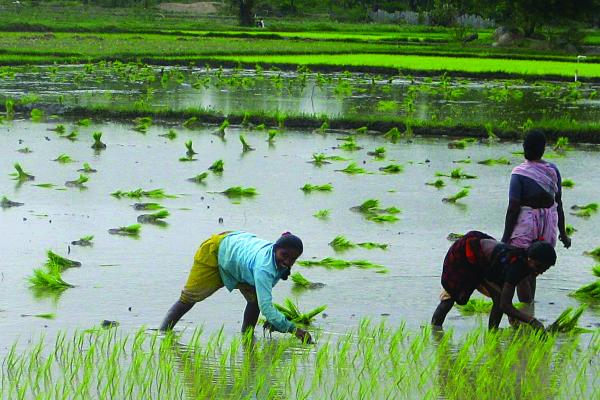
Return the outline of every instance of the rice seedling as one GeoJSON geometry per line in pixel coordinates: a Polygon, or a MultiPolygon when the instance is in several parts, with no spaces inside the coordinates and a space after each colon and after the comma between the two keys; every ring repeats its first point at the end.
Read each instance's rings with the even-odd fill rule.
{"type": "Polygon", "coordinates": [[[487,159],[480,161],[478,161],[478,164],[490,166],[497,165],[510,165],[510,160],[504,157],[500,157],[496,159],[487,159]]]}
{"type": "Polygon", "coordinates": [[[274,307],[278,309],[287,319],[299,324],[307,326],[311,324],[316,316],[326,310],[327,306],[321,306],[314,309],[306,313],[302,313],[297,306],[291,299],[287,298],[284,301],[284,305],[273,303],[274,307]]]}
{"type": "Polygon", "coordinates": [[[489,122],[484,124],[484,127],[486,131],[488,143],[493,143],[499,140],[497,135],[493,132],[493,127],[491,123],[489,122]]]}
{"type": "Polygon", "coordinates": [[[182,123],[182,126],[186,128],[191,129],[198,123],[198,118],[196,117],[191,117],[187,119],[182,123]]]}
{"type": "Polygon", "coordinates": [[[598,211],[598,203],[588,203],[590,204],[582,205],[574,205],[570,208],[575,212],[571,212],[570,214],[578,217],[584,218],[588,218],[597,213],[598,211]]]}
{"type": "Polygon", "coordinates": [[[40,184],[35,184],[34,186],[42,188],[50,189],[56,187],[56,185],[51,183],[44,183],[40,184]]]}
{"type": "Polygon", "coordinates": [[[9,200],[6,196],[2,196],[2,197],[0,200],[0,208],[4,209],[14,207],[18,207],[24,205],[24,203],[17,202],[9,200]]]}
{"type": "Polygon", "coordinates": [[[77,268],[82,266],[80,262],[68,259],[57,254],[50,250],[47,253],[47,260],[46,265],[53,265],[58,267],[61,272],[69,268],[77,268]]]}
{"type": "Polygon", "coordinates": [[[93,246],[93,241],[94,237],[93,235],[89,235],[87,236],[82,237],[78,240],[72,241],[71,244],[72,245],[87,247],[93,246]]]}
{"type": "Polygon", "coordinates": [[[165,134],[160,134],[159,137],[164,137],[170,140],[175,140],[177,137],[177,133],[175,130],[171,129],[169,129],[169,131],[165,134]]]}
{"type": "Polygon", "coordinates": [[[559,137],[553,147],[553,150],[558,153],[565,153],[566,151],[571,150],[570,146],[569,145],[569,141],[567,137],[559,137]]]}
{"type": "Polygon", "coordinates": [[[427,182],[426,185],[431,186],[432,186],[438,189],[442,188],[446,185],[444,181],[442,179],[438,179],[436,180],[431,182],[427,182]]]}
{"type": "Polygon", "coordinates": [[[69,133],[69,134],[59,136],[62,138],[67,139],[71,141],[76,141],[79,135],[79,132],[76,130],[74,130],[69,133]]]}
{"type": "Polygon", "coordinates": [[[145,116],[147,117],[141,117],[134,119],[134,123],[136,124],[133,129],[134,130],[138,132],[143,133],[145,134],[149,128],[152,124],[153,119],[149,116],[145,116]]]}
{"type": "Polygon", "coordinates": [[[312,282],[307,279],[299,272],[295,272],[290,275],[290,277],[295,286],[307,289],[317,289],[321,288],[325,286],[323,283],[316,282],[312,282]]]}
{"type": "Polygon", "coordinates": [[[401,138],[402,134],[396,127],[393,127],[384,134],[384,138],[389,140],[393,143],[395,143],[401,138]]]}
{"type": "Polygon", "coordinates": [[[381,265],[372,263],[368,261],[364,260],[356,260],[350,261],[328,257],[318,260],[308,260],[298,261],[298,264],[305,267],[323,267],[327,269],[345,269],[349,268],[354,267],[361,269],[372,269],[379,273],[385,273],[389,272],[388,269],[381,265]]]}
{"type": "Polygon", "coordinates": [[[393,215],[377,214],[370,214],[366,216],[366,219],[370,221],[380,223],[391,222],[395,222],[399,220],[398,216],[393,215]]]}
{"type": "Polygon", "coordinates": [[[79,189],[85,188],[85,183],[89,182],[89,177],[85,175],[81,174],[77,180],[69,181],[65,182],[65,186],[68,187],[74,187],[81,188],[79,189]]]}
{"type": "Polygon", "coordinates": [[[368,130],[368,127],[364,126],[359,128],[358,128],[354,131],[358,134],[366,134],[368,130]]]}
{"type": "Polygon", "coordinates": [[[8,118],[12,118],[13,117],[15,113],[14,106],[14,100],[10,98],[6,98],[5,101],[5,113],[8,118]]]}
{"type": "Polygon", "coordinates": [[[205,180],[208,176],[208,172],[203,172],[191,178],[188,178],[188,181],[195,183],[204,183],[205,180]]]}
{"type": "Polygon", "coordinates": [[[103,150],[107,148],[106,144],[101,141],[102,136],[102,132],[98,131],[92,133],[92,137],[94,141],[94,142],[91,147],[93,149],[98,151],[103,150]]]}
{"type": "Polygon", "coordinates": [[[144,197],[157,199],[166,198],[176,198],[177,196],[165,193],[163,189],[156,189],[146,191],[140,188],[139,188],[132,191],[123,191],[119,190],[112,193],[111,192],[111,196],[118,198],[123,198],[123,197],[140,199],[144,197]]]}
{"type": "Polygon", "coordinates": [[[587,306],[581,306],[576,309],[568,308],[562,312],[556,320],[546,328],[546,332],[563,333],[579,333],[584,332],[587,330],[578,327],[577,324],[581,316],[585,310],[587,306]]]}
{"type": "Polygon", "coordinates": [[[577,230],[574,226],[570,224],[566,224],[565,229],[568,236],[572,236],[577,230]]]}
{"type": "Polygon", "coordinates": [[[109,229],[108,232],[109,234],[134,237],[139,237],[139,236],[141,229],[141,225],[139,224],[132,224],[134,225],[125,226],[117,228],[109,229]]]}
{"type": "Polygon", "coordinates": [[[453,242],[458,240],[464,236],[464,234],[461,234],[452,232],[447,235],[447,240],[451,241],[453,242]]]}
{"type": "Polygon", "coordinates": [[[87,118],[84,118],[77,121],[77,125],[80,126],[84,127],[88,127],[90,126],[92,122],[91,119],[87,118]]]}
{"type": "Polygon", "coordinates": [[[32,275],[27,278],[30,287],[46,291],[60,292],[65,290],[74,286],[63,280],[61,272],[62,272],[62,268],[58,264],[50,263],[46,263],[43,267],[35,268],[32,275]]]}
{"type": "Polygon", "coordinates": [[[52,160],[61,164],[64,164],[76,162],[68,155],[63,153],[64,154],[60,154],[56,159],[52,160]]]}
{"type": "Polygon", "coordinates": [[[465,188],[464,188],[460,190],[460,191],[453,195],[448,197],[443,198],[442,201],[446,203],[455,203],[459,200],[465,197],[467,197],[469,193],[469,189],[465,188]]]}
{"type": "Polygon", "coordinates": [[[224,136],[225,135],[225,131],[230,125],[228,119],[225,119],[220,125],[218,129],[218,133],[220,136],[224,136]]]}
{"type": "Polygon", "coordinates": [[[581,300],[600,300],[600,280],[591,283],[583,286],[580,288],[568,295],[581,300]]]}
{"type": "Polygon", "coordinates": [[[256,150],[251,146],[249,145],[244,135],[240,133],[239,138],[239,139],[242,145],[242,151],[245,152],[256,150]]]}
{"type": "Polygon", "coordinates": [[[224,170],[224,161],[221,159],[219,159],[212,163],[210,167],[207,169],[215,173],[222,173],[224,170]]]}
{"type": "Polygon", "coordinates": [[[262,123],[258,125],[253,129],[257,130],[262,131],[266,129],[266,125],[263,123],[262,123]]]}
{"type": "Polygon", "coordinates": [[[169,211],[165,210],[166,209],[162,209],[152,214],[143,214],[138,216],[137,218],[137,222],[140,223],[155,224],[159,224],[164,223],[164,219],[165,219],[170,215],[169,211]]]}
{"type": "MultiPolygon", "coordinates": [[[[455,304],[462,315],[485,314],[489,314],[492,309],[493,303],[490,299],[490,301],[478,298],[473,298],[468,301],[465,305],[461,305],[455,304]]],[[[512,305],[518,309],[523,307],[526,303],[516,303],[512,305]]]]}
{"type": "Polygon", "coordinates": [[[32,181],[35,180],[35,177],[29,173],[23,170],[23,169],[19,163],[15,163],[14,166],[16,172],[11,174],[10,175],[14,177],[14,179],[20,182],[28,181],[32,181]]]}
{"type": "Polygon", "coordinates": [[[40,314],[36,314],[34,315],[28,314],[21,314],[21,317],[33,317],[45,319],[55,319],[56,315],[57,314],[51,313],[44,313],[40,314]]]}
{"type": "Polygon", "coordinates": [[[440,172],[436,172],[434,176],[443,177],[448,177],[454,179],[475,179],[478,177],[477,176],[469,174],[465,172],[460,168],[458,168],[451,170],[450,173],[446,174],[440,172]]]}
{"type": "Polygon", "coordinates": [[[307,183],[302,187],[300,188],[303,192],[308,193],[310,193],[314,191],[325,191],[330,192],[334,189],[331,183],[320,185],[315,185],[307,183]]]}
{"type": "Polygon", "coordinates": [[[358,145],[356,141],[354,136],[347,136],[347,137],[343,139],[344,143],[338,147],[341,149],[347,151],[356,151],[362,149],[362,147],[358,145]]]}
{"type": "Polygon", "coordinates": [[[255,188],[251,187],[246,188],[239,186],[235,186],[227,189],[219,193],[231,198],[253,197],[258,194],[255,188]]]}
{"type": "Polygon", "coordinates": [[[395,174],[403,172],[404,168],[404,166],[399,164],[390,164],[384,167],[380,167],[379,170],[387,174],[395,174]]]}
{"type": "Polygon", "coordinates": [[[600,277],[600,264],[593,267],[592,268],[592,274],[597,277],[600,277]]]}
{"type": "Polygon", "coordinates": [[[592,257],[598,260],[600,260],[600,247],[598,247],[590,251],[585,251],[584,254],[592,257]]]}
{"type": "Polygon", "coordinates": [[[357,162],[350,162],[346,167],[340,170],[336,170],[336,171],[345,173],[350,175],[363,174],[367,172],[366,170],[360,167],[355,163],[357,162]]]}
{"type": "Polygon", "coordinates": [[[268,133],[267,143],[273,144],[275,140],[275,137],[279,135],[280,133],[279,131],[274,129],[270,129],[267,133],[268,133]]]}
{"type": "Polygon", "coordinates": [[[447,146],[450,149],[464,149],[470,144],[476,142],[476,138],[463,138],[465,139],[456,140],[449,142],[447,146]]]}
{"type": "Polygon", "coordinates": [[[385,147],[377,147],[376,149],[367,153],[368,155],[373,156],[376,158],[381,159],[385,157],[386,150],[385,147]]]}
{"type": "Polygon", "coordinates": [[[25,148],[21,148],[16,151],[23,154],[29,154],[34,152],[28,147],[23,147],[25,148]]]}
{"type": "Polygon", "coordinates": [[[164,208],[165,207],[158,203],[134,203],[132,206],[134,210],[140,210],[144,211],[153,210],[159,210],[164,208]]]}
{"type": "Polygon", "coordinates": [[[380,243],[370,242],[365,242],[355,243],[349,240],[341,235],[337,235],[329,244],[334,250],[338,251],[342,251],[350,249],[357,247],[360,247],[368,249],[373,249],[378,248],[376,249],[386,250],[389,245],[380,243]]]}
{"type": "Polygon", "coordinates": [[[186,162],[192,161],[196,161],[196,159],[192,157],[198,153],[193,150],[193,144],[191,140],[185,142],[186,152],[186,156],[184,157],[179,158],[179,161],[186,162]]]}
{"type": "Polygon", "coordinates": [[[314,217],[320,219],[327,219],[329,216],[331,211],[328,209],[321,209],[323,210],[319,210],[313,214],[314,217]]]}
{"type": "Polygon", "coordinates": [[[43,111],[39,109],[35,108],[33,108],[30,113],[31,119],[34,122],[40,122],[44,119],[44,115],[45,115],[43,111]]]}
{"type": "Polygon", "coordinates": [[[562,187],[567,188],[573,188],[575,186],[575,182],[571,179],[563,179],[562,182],[562,187]]]}
{"type": "Polygon", "coordinates": [[[326,132],[330,127],[327,121],[324,121],[318,129],[317,131],[322,134],[326,133],[326,132]]]}
{"type": "Polygon", "coordinates": [[[54,128],[48,130],[53,131],[60,135],[62,135],[66,133],[66,129],[65,125],[61,124],[59,124],[54,128]]]}
{"type": "Polygon", "coordinates": [[[91,173],[96,173],[97,171],[96,169],[92,168],[92,166],[88,163],[84,163],[82,168],[77,170],[78,172],[91,173]]]}

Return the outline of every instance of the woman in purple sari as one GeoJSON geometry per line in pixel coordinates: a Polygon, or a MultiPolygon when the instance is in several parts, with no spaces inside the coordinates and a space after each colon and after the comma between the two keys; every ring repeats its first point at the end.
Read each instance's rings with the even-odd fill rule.
{"type": "MultiPolygon", "coordinates": [[[[504,232],[502,242],[521,248],[527,248],[534,242],[540,240],[546,241],[555,246],[558,238],[567,249],[572,243],[565,230],[565,219],[561,196],[562,192],[560,173],[556,165],[542,160],[545,148],[546,140],[544,134],[539,131],[532,131],[526,137],[523,144],[525,162],[514,168],[511,177],[509,193],[509,202],[506,215],[504,232]]],[[[526,303],[533,303],[536,289],[535,276],[518,284],[517,290],[519,301],[526,303]]]]}

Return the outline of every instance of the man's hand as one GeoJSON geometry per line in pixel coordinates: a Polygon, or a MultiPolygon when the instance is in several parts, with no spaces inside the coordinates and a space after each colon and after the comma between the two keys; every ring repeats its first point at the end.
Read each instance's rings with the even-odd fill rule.
{"type": "Polygon", "coordinates": [[[563,244],[566,249],[570,248],[571,244],[571,240],[566,234],[564,235],[560,234],[562,235],[559,235],[559,239],[563,244]]]}
{"type": "Polygon", "coordinates": [[[313,342],[310,333],[302,329],[298,328],[297,328],[294,334],[296,337],[304,343],[308,344],[312,344],[313,342]]]}
{"type": "Polygon", "coordinates": [[[540,321],[535,318],[532,318],[528,323],[528,325],[534,329],[539,330],[543,330],[545,329],[544,325],[540,321]]]}

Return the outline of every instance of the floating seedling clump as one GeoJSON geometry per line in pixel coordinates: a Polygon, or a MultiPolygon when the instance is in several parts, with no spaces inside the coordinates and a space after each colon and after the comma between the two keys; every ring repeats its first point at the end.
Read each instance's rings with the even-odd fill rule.
{"type": "Polygon", "coordinates": [[[52,160],[54,161],[62,164],[73,163],[74,161],[69,155],[62,153],[64,154],[60,154],[56,159],[52,160]]]}
{"type": "Polygon", "coordinates": [[[139,236],[141,229],[141,225],[139,224],[132,224],[134,225],[125,226],[117,228],[110,229],[108,230],[109,234],[134,237],[139,237],[139,236]]]}
{"type": "Polygon", "coordinates": [[[574,205],[570,208],[575,212],[571,212],[571,216],[572,215],[584,218],[588,218],[597,213],[598,211],[598,203],[590,203],[582,206],[576,205],[574,205]]]}
{"type": "Polygon", "coordinates": [[[330,210],[328,209],[321,209],[323,210],[319,210],[313,214],[314,217],[320,219],[326,219],[328,218],[330,214],[330,210]]]}
{"type": "Polygon", "coordinates": [[[62,138],[67,139],[71,141],[74,141],[78,139],[79,133],[77,130],[74,130],[69,133],[69,134],[59,136],[62,138]]]}
{"type": "MultiPolygon", "coordinates": [[[[183,127],[190,129],[192,129],[198,122],[198,118],[196,117],[191,117],[189,118],[182,123],[183,127]]],[[[175,135],[176,137],[176,134],[175,135]]]]}
{"type": "Polygon", "coordinates": [[[94,142],[91,147],[93,149],[99,151],[99,150],[103,150],[107,148],[106,144],[101,141],[102,136],[102,132],[98,131],[97,132],[93,132],[92,137],[94,141],[94,142]]]}
{"type": "Polygon", "coordinates": [[[214,161],[213,164],[207,169],[215,173],[222,173],[224,170],[224,161],[221,159],[214,161]]]}
{"type": "Polygon", "coordinates": [[[31,119],[34,122],[41,122],[43,119],[45,114],[44,113],[42,110],[35,108],[33,108],[30,113],[31,119]]]}
{"type": "Polygon", "coordinates": [[[478,164],[490,166],[497,165],[510,165],[510,160],[504,157],[498,157],[500,158],[492,159],[487,159],[480,161],[478,161],[478,164]]]}
{"type": "Polygon", "coordinates": [[[135,210],[142,211],[159,210],[164,208],[165,207],[158,203],[134,203],[132,206],[135,210]]]}
{"type": "Polygon", "coordinates": [[[195,152],[193,148],[193,144],[191,140],[185,142],[186,152],[186,156],[184,157],[179,158],[179,161],[186,162],[192,161],[196,161],[196,159],[192,157],[198,152],[195,152]]]}
{"type": "Polygon", "coordinates": [[[600,300],[600,280],[597,280],[578,289],[571,293],[570,292],[570,296],[583,300],[600,300]]]}
{"type": "Polygon", "coordinates": [[[561,185],[565,188],[572,188],[575,186],[575,182],[571,179],[563,179],[561,185]]]}
{"type": "Polygon", "coordinates": [[[384,138],[385,138],[389,140],[394,143],[398,141],[402,136],[402,133],[395,127],[392,128],[384,134],[384,138]]]}
{"type": "Polygon", "coordinates": [[[0,201],[0,208],[4,209],[14,207],[18,207],[24,205],[24,203],[17,202],[9,200],[7,197],[3,196],[0,201]]]}
{"type": "Polygon", "coordinates": [[[146,133],[149,128],[152,124],[152,118],[148,116],[144,117],[141,117],[134,119],[134,123],[136,124],[133,129],[134,130],[141,133],[146,133]]]}
{"type": "Polygon", "coordinates": [[[318,132],[321,133],[326,133],[326,132],[330,127],[327,121],[324,121],[318,129],[318,132]]]}
{"type": "Polygon", "coordinates": [[[217,132],[220,136],[224,136],[225,135],[225,131],[230,125],[228,119],[225,119],[221,124],[218,129],[218,132],[217,132]]]}
{"type": "Polygon", "coordinates": [[[156,224],[160,225],[165,223],[164,220],[165,219],[170,215],[169,211],[163,209],[151,214],[143,214],[137,217],[137,222],[142,223],[152,224],[156,224]]]}
{"type": "Polygon", "coordinates": [[[287,298],[284,301],[284,305],[277,304],[275,303],[273,304],[287,319],[299,324],[306,325],[310,325],[313,321],[316,316],[326,310],[327,306],[321,306],[314,309],[306,313],[302,313],[297,306],[291,299],[287,298]]]}
{"type": "Polygon", "coordinates": [[[460,168],[455,168],[457,169],[453,169],[450,173],[446,174],[444,173],[438,172],[434,175],[441,177],[448,177],[454,179],[475,179],[478,177],[477,176],[469,174],[465,172],[460,168]]]}
{"type": "Polygon", "coordinates": [[[344,143],[342,143],[339,147],[340,149],[348,151],[356,151],[362,149],[362,147],[358,145],[354,136],[348,136],[343,139],[344,143]]]}
{"type": "Polygon", "coordinates": [[[84,168],[78,169],[78,172],[88,173],[96,173],[97,171],[96,169],[92,168],[90,164],[89,163],[85,163],[84,162],[83,167],[84,168]]]}
{"type": "Polygon", "coordinates": [[[80,119],[77,123],[78,126],[86,127],[90,126],[92,122],[91,119],[87,118],[80,119]]]}
{"type": "Polygon", "coordinates": [[[63,135],[65,132],[66,134],[66,129],[65,125],[61,124],[59,124],[54,128],[48,130],[53,131],[60,135],[63,135]]]}
{"type": "Polygon", "coordinates": [[[140,188],[132,191],[125,191],[119,190],[112,193],[111,192],[111,196],[118,198],[134,198],[138,199],[144,197],[157,199],[168,198],[176,198],[177,196],[165,193],[164,189],[156,189],[147,191],[140,188]]]}
{"type": "Polygon", "coordinates": [[[381,265],[372,263],[368,261],[364,260],[356,260],[350,261],[328,257],[318,260],[308,260],[298,261],[298,264],[305,267],[323,267],[327,269],[345,269],[349,268],[354,267],[362,269],[372,269],[379,273],[387,273],[388,269],[381,265]]]}
{"type": "Polygon", "coordinates": [[[395,174],[403,172],[404,168],[403,165],[397,164],[390,164],[386,166],[379,168],[379,170],[387,174],[395,174]]]}
{"type": "Polygon", "coordinates": [[[58,264],[48,263],[42,267],[34,269],[32,274],[28,279],[30,286],[37,289],[48,291],[52,291],[61,292],[74,286],[63,280],[61,272],[63,272],[58,264]]]}
{"type": "Polygon", "coordinates": [[[87,247],[93,246],[93,241],[94,237],[93,235],[89,235],[87,236],[82,237],[78,240],[72,241],[71,244],[73,245],[87,247]]]}
{"type": "Polygon", "coordinates": [[[385,157],[386,150],[385,147],[377,147],[376,149],[367,153],[368,155],[373,156],[376,158],[381,159],[385,157]]]}
{"type": "Polygon", "coordinates": [[[319,191],[323,192],[324,191],[329,192],[333,190],[333,187],[331,183],[320,185],[315,185],[307,183],[304,186],[300,188],[303,192],[308,193],[310,193],[314,191],[319,191]]]}
{"type": "Polygon", "coordinates": [[[79,178],[76,180],[64,182],[66,187],[70,187],[85,188],[85,183],[89,182],[89,177],[85,176],[87,175],[80,174],[79,178]]]}
{"type": "Polygon", "coordinates": [[[171,129],[165,134],[161,134],[158,136],[163,137],[164,137],[170,140],[173,140],[177,138],[177,133],[175,130],[171,129]]]}
{"type": "Polygon", "coordinates": [[[235,186],[227,189],[219,193],[231,198],[235,198],[250,197],[256,196],[258,193],[256,189],[252,187],[245,188],[240,186],[235,186]]]}
{"type": "Polygon", "coordinates": [[[598,260],[600,260],[600,247],[598,247],[593,250],[584,252],[584,254],[592,257],[598,260]]]}
{"type": "Polygon", "coordinates": [[[16,172],[11,174],[14,178],[14,179],[20,182],[28,181],[32,181],[35,180],[35,177],[29,173],[25,171],[24,170],[19,163],[15,163],[14,166],[16,172]]]}
{"type": "Polygon", "coordinates": [[[439,189],[444,187],[446,185],[444,181],[441,179],[436,179],[435,181],[427,182],[426,185],[431,186],[432,186],[439,189]]]}
{"type": "MultiPolygon", "coordinates": [[[[465,315],[480,314],[489,314],[491,311],[493,306],[493,302],[487,300],[475,298],[476,299],[470,299],[466,304],[462,305],[456,305],[458,309],[461,313],[465,315]]],[[[518,309],[523,307],[526,303],[516,303],[512,305],[518,309]]]]}
{"type": "Polygon", "coordinates": [[[461,234],[452,232],[447,235],[447,240],[451,241],[453,242],[458,240],[464,236],[464,234],[461,234]]]}
{"type": "Polygon", "coordinates": [[[470,189],[464,188],[460,190],[460,191],[453,195],[442,199],[443,202],[450,203],[455,203],[459,200],[468,196],[469,194],[469,190],[470,189]]]}
{"type": "Polygon", "coordinates": [[[307,289],[317,289],[321,288],[325,286],[325,284],[317,282],[312,282],[307,279],[299,272],[295,272],[290,275],[291,279],[295,286],[307,289]]]}
{"type": "Polygon", "coordinates": [[[569,150],[570,150],[569,141],[567,137],[559,137],[554,146],[553,145],[553,150],[558,153],[564,153],[569,150]]]}
{"type": "Polygon", "coordinates": [[[256,150],[251,146],[249,145],[244,135],[240,133],[239,138],[239,139],[242,145],[242,151],[244,152],[256,150]]]}
{"type": "Polygon", "coordinates": [[[29,154],[34,152],[28,147],[23,147],[25,148],[21,148],[16,151],[23,154],[29,154]]]}
{"type": "Polygon", "coordinates": [[[335,170],[337,171],[352,175],[361,174],[363,174],[367,172],[366,170],[360,167],[355,163],[357,162],[351,162],[345,168],[340,170],[335,170]]]}
{"type": "Polygon", "coordinates": [[[61,256],[49,250],[47,253],[47,260],[46,265],[54,264],[59,267],[61,272],[69,268],[76,268],[81,267],[81,263],[77,261],[71,260],[61,256]]]}
{"type": "Polygon", "coordinates": [[[203,183],[208,176],[208,172],[203,172],[191,178],[188,178],[188,181],[195,183],[203,183]]]}
{"type": "Polygon", "coordinates": [[[464,138],[466,139],[455,140],[448,143],[448,148],[453,149],[464,149],[470,144],[476,142],[476,138],[464,138]]]}
{"type": "Polygon", "coordinates": [[[356,247],[360,247],[368,249],[373,249],[378,248],[376,249],[386,250],[389,245],[387,244],[371,242],[363,242],[355,243],[341,235],[337,235],[329,244],[333,249],[337,251],[341,251],[354,248],[356,247]]]}
{"type": "Polygon", "coordinates": [[[396,222],[399,218],[394,214],[398,214],[402,211],[395,207],[381,208],[380,205],[379,200],[375,199],[368,199],[360,205],[351,208],[352,211],[356,211],[362,213],[368,220],[376,222],[396,222]]]}

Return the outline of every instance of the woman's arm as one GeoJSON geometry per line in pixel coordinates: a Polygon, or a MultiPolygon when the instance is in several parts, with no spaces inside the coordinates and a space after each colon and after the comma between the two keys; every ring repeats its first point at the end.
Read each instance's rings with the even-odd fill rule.
{"type": "Polygon", "coordinates": [[[533,317],[517,309],[513,306],[512,302],[514,295],[516,286],[510,283],[505,283],[502,289],[500,300],[500,308],[501,312],[505,313],[510,317],[517,319],[523,322],[531,325],[537,328],[539,327],[543,328],[543,324],[533,317]]]}

